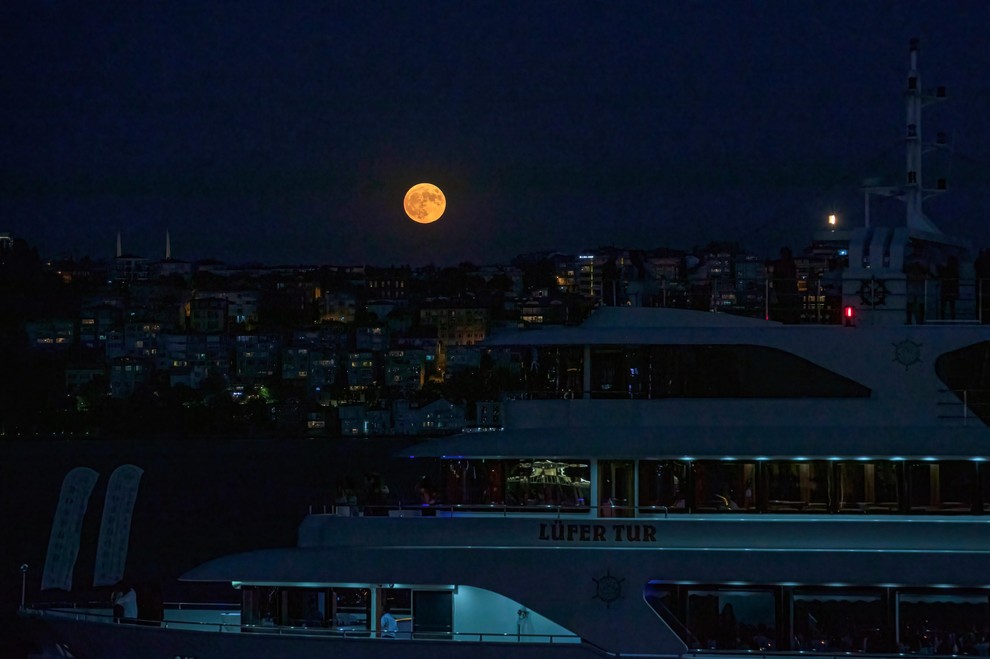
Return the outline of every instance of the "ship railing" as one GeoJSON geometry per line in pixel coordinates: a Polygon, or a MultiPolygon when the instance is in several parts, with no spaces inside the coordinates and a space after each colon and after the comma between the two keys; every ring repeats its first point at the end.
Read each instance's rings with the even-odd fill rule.
{"type": "Polygon", "coordinates": [[[517,505],[493,503],[489,504],[404,504],[400,503],[389,505],[357,505],[337,504],[309,505],[309,514],[319,514],[349,517],[450,517],[478,513],[489,515],[499,513],[506,517],[520,513],[549,515],[564,518],[573,515],[584,519],[592,508],[584,504],[549,504],[517,505]]]}
{"type": "Polygon", "coordinates": [[[977,278],[947,278],[929,277],[918,281],[918,290],[908,295],[905,285],[887,287],[896,276],[889,279],[885,277],[845,277],[838,279],[800,281],[796,292],[785,298],[775,295],[775,279],[762,280],[764,288],[761,304],[754,304],[759,299],[752,299],[747,303],[737,304],[737,290],[730,290],[727,296],[719,293],[717,285],[713,289],[710,311],[726,311],[753,316],[760,315],[770,320],[780,320],[798,313],[800,322],[810,324],[841,324],[844,300],[855,300],[854,304],[859,310],[892,317],[897,324],[907,322],[910,309],[911,322],[942,324],[970,324],[987,323],[990,310],[990,280],[977,278]]]}
{"type": "Polygon", "coordinates": [[[380,631],[369,632],[365,631],[366,636],[370,634],[374,637],[386,640],[393,640],[397,639],[427,641],[469,641],[487,643],[504,643],[508,642],[545,644],[582,643],[581,637],[571,634],[542,634],[507,632],[490,632],[486,631],[474,632],[456,632],[438,631],[434,632],[412,631],[400,631],[391,636],[386,635],[380,631]]]}
{"type": "Polygon", "coordinates": [[[987,423],[985,420],[990,419],[990,389],[959,389],[939,388],[938,393],[938,419],[958,419],[963,425],[987,423]]]}
{"type": "MultiPolygon", "coordinates": [[[[548,517],[556,519],[588,519],[593,508],[585,505],[542,504],[525,506],[493,503],[489,504],[399,504],[387,506],[357,506],[330,504],[310,505],[308,511],[309,515],[327,515],[337,517],[442,517],[446,518],[482,516],[523,517],[531,516],[548,517]]],[[[635,506],[610,500],[599,505],[596,518],[629,517],[652,518],[669,518],[672,510],[667,506],[641,505],[635,506]]]]}
{"type": "MultiPolygon", "coordinates": [[[[115,624],[164,629],[221,633],[248,633],[254,635],[277,636],[300,636],[355,640],[362,639],[373,639],[391,642],[399,640],[410,641],[432,641],[500,643],[561,644],[579,644],[583,642],[582,637],[572,634],[548,633],[537,634],[531,633],[480,631],[461,632],[445,631],[399,631],[390,636],[379,630],[296,625],[253,625],[243,624],[239,621],[221,622],[208,622],[172,619],[154,620],[135,619],[122,622],[117,620],[109,609],[87,607],[87,603],[66,603],[58,605],[33,605],[24,609],[23,613],[41,618],[53,618],[101,624],[115,624]]],[[[184,610],[208,607],[229,609],[235,605],[225,604],[167,604],[165,612],[179,610],[179,606],[184,606],[184,610]]],[[[231,616],[240,616],[240,609],[230,611],[231,616]]]]}
{"type": "Polygon", "coordinates": [[[500,643],[561,644],[576,644],[583,643],[581,637],[571,634],[525,634],[510,632],[489,632],[485,631],[459,632],[449,632],[399,631],[389,635],[379,630],[320,628],[322,627],[262,626],[255,627],[244,625],[242,631],[254,635],[297,636],[318,637],[361,640],[373,639],[389,642],[403,641],[420,642],[461,642],[500,643]]]}
{"type": "Polygon", "coordinates": [[[380,630],[323,628],[319,627],[268,626],[252,627],[245,625],[242,631],[253,634],[264,634],[282,636],[315,636],[346,639],[373,639],[391,642],[400,641],[461,642],[465,641],[487,643],[573,644],[582,642],[581,637],[571,634],[525,634],[510,632],[492,632],[484,631],[460,632],[438,631],[434,632],[414,631],[398,631],[391,635],[380,630]]]}
{"type": "MultiPolygon", "coordinates": [[[[310,505],[307,512],[311,515],[318,514],[346,517],[452,517],[479,514],[489,515],[500,514],[504,517],[522,515],[548,515],[561,519],[572,517],[586,519],[591,509],[589,505],[561,504],[513,505],[505,504],[400,504],[395,505],[361,506],[337,504],[310,505]]],[[[653,505],[628,505],[611,499],[599,505],[599,517],[633,517],[656,516],[669,517],[670,510],[669,506],[653,505]]]]}
{"type": "Polygon", "coordinates": [[[168,603],[164,605],[164,612],[209,611],[221,619],[219,622],[213,621],[184,620],[175,618],[151,619],[140,618],[123,620],[113,615],[112,609],[102,602],[78,602],[74,603],[38,604],[21,609],[25,615],[43,618],[63,619],[101,624],[117,624],[159,628],[180,629],[234,633],[241,631],[240,614],[240,605],[231,603],[168,603]],[[231,620],[222,620],[227,615],[231,620]]]}
{"type": "MultiPolygon", "coordinates": [[[[111,605],[101,600],[82,600],[80,601],[49,601],[37,602],[28,607],[35,610],[42,611],[48,610],[53,611],[111,611],[111,605]]],[[[167,610],[181,610],[188,611],[195,610],[208,611],[213,610],[217,611],[240,610],[240,602],[179,602],[165,602],[161,605],[167,610]]]]}
{"type": "Polygon", "coordinates": [[[669,517],[670,510],[668,506],[650,505],[641,505],[637,507],[626,506],[628,507],[622,507],[630,509],[630,514],[626,516],[644,517],[654,515],[662,515],[665,519],[669,517]]]}
{"type": "Polygon", "coordinates": [[[860,651],[834,651],[830,652],[809,650],[773,651],[763,651],[739,649],[733,650],[692,650],[679,655],[680,659],[711,659],[715,656],[719,659],[731,659],[735,658],[744,659],[807,659],[812,656],[816,659],[865,659],[869,658],[884,659],[906,659],[906,657],[932,657],[937,656],[958,657],[958,654],[946,654],[942,653],[926,654],[915,652],[907,653],[860,651]]]}

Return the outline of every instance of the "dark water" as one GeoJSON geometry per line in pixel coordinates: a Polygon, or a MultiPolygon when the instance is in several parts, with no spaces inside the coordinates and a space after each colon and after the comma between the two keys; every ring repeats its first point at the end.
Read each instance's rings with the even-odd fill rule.
{"type": "Polygon", "coordinates": [[[332,503],[337,482],[348,476],[360,485],[366,472],[379,471],[395,495],[413,499],[415,482],[423,473],[436,477],[435,465],[391,456],[417,441],[407,439],[371,439],[291,440],[0,440],[0,511],[3,521],[3,536],[0,540],[0,657],[24,658],[31,649],[19,635],[15,614],[21,596],[21,564],[27,563],[26,600],[105,599],[110,593],[92,587],[93,569],[107,479],[120,464],[135,464],[144,471],[133,514],[126,577],[139,583],[159,583],[168,602],[192,597],[188,587],[176,581],[179,575],[201,563],[224,554],[262,548],[295,545],[297,526],[310,507],[332,503]],[[62,480],[68,471],[81,465],[100,472],[85,517],[80,552],[75,566],[73,593],[39,591],[53,515],[57,505],[62,480]]]}

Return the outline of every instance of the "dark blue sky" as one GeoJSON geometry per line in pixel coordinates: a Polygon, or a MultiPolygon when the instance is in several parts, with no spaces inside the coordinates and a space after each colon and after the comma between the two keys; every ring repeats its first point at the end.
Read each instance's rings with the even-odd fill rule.
{"type": "MultiPolygon", "coordinates": [[[[112,256],[118,229],[126,251],[156,258],[163,255],[165,229],[171,232],[173,257],[276,263],[448,263],[503,261],[520,252],[548,249],[575,250],[601,245],[689,248],[713,240],[736,240],[759,255],[772,256],[782,244],[801,248],[833,207],[847,223],[862,223],[861,178],[880,175],[897,182],[902,174],[903,90],[911,36],[920,37],[923,86],[947,85],[951,100],[927,112],[925,132],[948,131],[955,149],[937,168],[950,169],[951,194],[928,203],[929,216],[944,230],[990,245],[990,3],[901,1],[653,2],[260,2],[80,2],[7,0],[0,9],[2,118],[0,228],[37,245],[45,255],[112,256]],[[435,225],[415,225],[401,211],[405,189],[423,180],[442,187],[449,209],[435,225]]],[[[901,217],[898,201],[876,205],[877,216],[901,217]]]]}

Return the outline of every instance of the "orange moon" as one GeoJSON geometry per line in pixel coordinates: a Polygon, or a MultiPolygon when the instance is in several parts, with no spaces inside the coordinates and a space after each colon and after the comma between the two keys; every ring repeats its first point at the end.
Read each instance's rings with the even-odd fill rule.
{"type": "Polygon", "coordinates": [[[414,222],[426,224],[434,222],[440,218],[446,209],[446,200],[442,191],[435,185],[428,183],[420,183],[411,187],[406,193],[403,204],[406,213],[414,222]]]}

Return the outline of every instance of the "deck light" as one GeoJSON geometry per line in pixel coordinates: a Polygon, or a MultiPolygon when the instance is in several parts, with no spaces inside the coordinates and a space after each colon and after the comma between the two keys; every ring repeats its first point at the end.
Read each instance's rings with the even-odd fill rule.
{"type": "Polygon", "coordinates": [[[834,214],[830,214],[828,217],[828,223],[831,229],[835,230],[837,222],[837,216],[834,214]]]}
{"type": "Polygon", "coordinates": [[[849,327],[855,326],[855,308],[851,306],[845,306],[843,312],[843,325],[849,327]]]}

